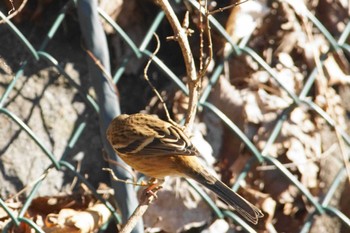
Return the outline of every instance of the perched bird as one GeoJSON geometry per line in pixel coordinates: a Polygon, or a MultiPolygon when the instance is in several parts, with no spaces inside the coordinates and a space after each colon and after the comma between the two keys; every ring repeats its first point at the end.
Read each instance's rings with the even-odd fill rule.
{"type": "Polygon", "coordinates": [[[256,225],[259,217],[263,217],[262,212],[207,171],[207,169],[202,165],[197,157],[199,153],[190,141],[188,137],[180,127],[169,122],[164,121],[154,116],[139,113],[131,115],[123,114],[118,116],[112,121],[107,130],[107,138],[114,149],[125,162],[135,169],[144,174],[153,178],[162,179],[166,176],[177,176],[193,179],[212,191],[231,206],[246,219],[256,225]]]}

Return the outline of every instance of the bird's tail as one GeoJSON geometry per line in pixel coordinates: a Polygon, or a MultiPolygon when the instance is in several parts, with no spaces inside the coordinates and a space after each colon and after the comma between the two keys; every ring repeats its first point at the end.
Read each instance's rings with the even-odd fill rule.
{"type": "Polygon", "coordinates": [[[256,207],[250,203],[219,180],[215,178],[216,180],[213,182],[204,181],[199,183],[204,184],[204,186],[212,191],[228,204],[232,206],[236,211],[249,221],[253,223],[253,224],[257,224],[259,218],[263,217],[263,213],[256,207]]]}

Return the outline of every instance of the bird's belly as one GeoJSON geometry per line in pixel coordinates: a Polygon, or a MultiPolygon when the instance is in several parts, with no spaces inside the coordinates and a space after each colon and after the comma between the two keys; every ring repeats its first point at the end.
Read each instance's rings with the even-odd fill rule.
{"type": "Polygon", "coordinates": [[[153,156],[155,157],[149,156],[121,156],[124,161],[133,168],[138,171],[150,177],[158,178],[160,179],[166,176],[184,176],[184,174],[179,171],[179,165],[176,161],[179,156],[153,156]]]}

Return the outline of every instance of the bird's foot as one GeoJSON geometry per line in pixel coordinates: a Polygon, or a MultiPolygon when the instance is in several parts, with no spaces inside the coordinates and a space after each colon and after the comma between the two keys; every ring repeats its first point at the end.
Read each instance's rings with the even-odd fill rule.
{"type": "Polygon", "coordinates": [[[162,188],[162,186],[161,184],[163,183],[162,180],[159,180],[155,178],[151,178],[148,182],[148,186],[149,185],[144,191],[144,195],[148,197],[153,196],[155,199],[158,198],[156,193],[162,188]]]}

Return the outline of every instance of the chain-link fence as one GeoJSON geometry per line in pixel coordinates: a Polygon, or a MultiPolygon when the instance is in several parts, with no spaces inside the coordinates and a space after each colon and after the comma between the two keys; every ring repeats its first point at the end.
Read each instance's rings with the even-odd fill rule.
{"type": "MultiPolygon", "coordinates": [[[[261,18],[264,24],[273,23],[266,15],[278,15],[278,11],[282,8],[286,15],[295,16],[294,20],[304,26],[308,25],[312,30],[308,36],[322,36],[328,43],[325,49],[318,53],[318,57],[312,57],[315,61],[308,65],[300,82],[299,90],[292,88],[278,69],[278,62],[272,60],[265,62],[267,55],[255,50],[259,49],[259,39],[272,37],[277,35],[263,35],[255,32],[254,28],[238,40],[234,40],[223,24],[219,14],[214,14],[209,17],[212,32],[225,47],[225,51],[214,57],[215,64],[211,69],[207,84],[203,88],[199,101],[199,107],[217,116],[225,126],[230,130],[230,134],[237,136],[252,156],[243,167],[236,179],[233,189],[237,190],[250,172],[259,164],[273,167],[279,176],[283,177],[282,182],[287,181],[288,185],[296,188],[310,208],[305,213],[303,224],[298,227],[300,232],[309,232],[315,222],[315,216],[326,215],[333,217],[343,225],[343,229],[350,229],[350,220],[343,212],[350,208],[345,206],[333,207],[330,203],[337,190],[344,185],[344,180],[347,176],[348,148],[350,138],[335,116],[329,114],[314,96],[316,81],[324,71],[325,62],[331,57],[338,57],[347,68],[350,48],[347,42],[350,31],[350,25],[348,17],[343,18],[344,22],[338,21],[341,17],[333,16],[334,25],[341,27],[339,35],[326,27],[313,13],[321,11],[317,8],[323,1],[315,7],[310,3],[311,11],[307,7],[298,10],[298,6],[306,6],[290,1],[272,1],[265,6],[270,12],[261,18]],[[296,174],[295,170],[291,170],[280,161],[279,157],[270,155],[271,149],[281,135],[286,121],[290,120],[291,116],[295,109],[300,109],[320,118],[329,125],[330,129],[338,135],[339,144],[343,144],[341,151],[345,158],[334,178],[322,195],[305,185],[296,174]],[[207,100],[225,71],[225,66],[229,61],[233,61],[242,56],[258,66],[255,70],[267,72],[269,81],[274,85],[273,89],[285,94],[288,99],[283,108],[276,110],[277,117],[269,123],[273,125],[265,134],[263,146],[258,141],[235,124],[225,111],[207,100]]],[[[64,169],[84,183],[97,199],[103,202],[112,213],[117,222],[122,221],[113,206],[99,195],[93,186],[66,158],[76,145],[87,126],[86,121],[79,122],[71,136],[60,159],[46,146],[45,139],[39,137],[35,131],[29,127],[26,121],[11,111],[11,94],[15,91],[20,94],[21,90],[15,88],[29,64],[44,60],[58,71],[79,94],[88,107],[98,112],[101,106],[97,104],[92,96],[86,93],[78,82],[66,72],[54,55],[45,51],[50,41],[57,39],[55,35],[60,27],[64,26],[65,15],[75,7],[76,1],[68,1],[60,11],[50,29],[38,47],[33,46],[30,40],[12,23],[6,19],[6,15],[0,12],[0,16],[6,22],[0,27],[8,27],[21,43],[13,46],[19,46],[28,51],[31,57],[23,61],[11,81],[6,84],[6,88],[0,99],[0,112],[17,125],[28,135],[49,159],[50,163],[43,175],[31,186],[22,207],[18,213],[14,214],[4,199],[0,198],[0,205],[11,220],[2,230],[7,233],[13,225],[19,226],[22,222],[39,232],[44,232],[34,221],[26,217],[26,213],[41,184],[45,181],[47,171],[54,169],[60,170],[64,169]]],[[[102,9],[97,10],[104,22],[112,27],[120,41],[129,49],[119,57],[119,64],[114,71],[113,80],[117,84],[135,60],[146,61],[153,53],[148,49],[153,42],[153,34],[164,28],[165,14],[153,4],[152,19],[147,19],[149,26],[137,43],[109,16],[102,9]]],[[[168,65],[164,57],[160,58],[156,55],[153,61],[154,69],[160,72],[165,76],[184,93],[188,93],[187,87],[179,77],[178,72],[173,66],[168,65]]],[[[217,218],[229,218],[246,231],[255,232],[254,228],[246,223],[237,215],[233,212],[217,208],[213,201],[201,192],[201,194],[213,209],[217,218]]],[[[181,1],[173,4],[181,16],[187,8],[197,13],[199,7],[197,2],[193,0],[185,0],[186,5],[181,1]]],[[[6,139],[7,135],[1,135],[2,140],[6,139]]],[[[269,189],[263,191],[269,194],[269,189]]],[[[193,186],[200,192],[199,187],[193,186]]],[[[297,52],[290,50],[291,54],[297,52]]],[[[350,78],[344,74],[345,79],[350,78]]],[[[332,9],[334,15],[336,10],[332,9]]],[[[90,111],[88,114],[95,114],[90,111]]],[[[348,83],[348,79],[343,82],[348,83]]]]}

